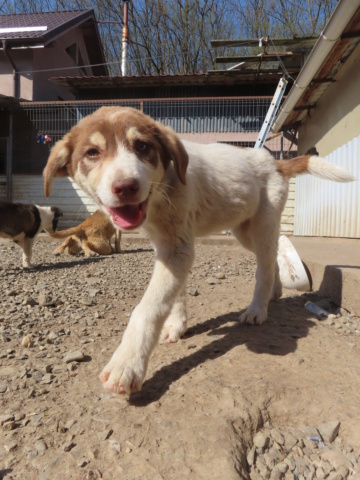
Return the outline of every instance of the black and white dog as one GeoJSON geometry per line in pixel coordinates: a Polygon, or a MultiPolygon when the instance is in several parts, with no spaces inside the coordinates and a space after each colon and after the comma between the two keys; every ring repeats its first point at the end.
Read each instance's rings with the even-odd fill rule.
{"type": "Polygon", "coordinates": [[[0,237],[13,240],[23,251],[23,267],[27,268],[31,266],[31,260],[32,248],[35,238],[43,229],[51,233],[55,233],[59,219],[63,214],[61,210],[57,207],[41,207],[36,205],[15,203],[9,203],[0,201],[0,237]]]}

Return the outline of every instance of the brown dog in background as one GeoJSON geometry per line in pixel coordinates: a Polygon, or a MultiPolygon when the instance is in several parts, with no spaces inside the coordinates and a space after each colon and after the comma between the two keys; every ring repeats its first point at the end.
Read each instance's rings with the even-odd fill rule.
{"type": "Polygon", "coordinates": [[[50,236],[55,239],[66,239],[61,245],[55,249],[54,254],[59,255],[64,252],[73,255],[78,254],[83,250],[88,257],[95,254],[104,255],[108,255],[112,253],[111,239],[115,234],[115,252],[118,253],[121,251],[120,243],[121,237],[121,232],[115,228],[107,215],[99,209],[96,212],[79,225],[65,230],[58,231],[50,236]]]}

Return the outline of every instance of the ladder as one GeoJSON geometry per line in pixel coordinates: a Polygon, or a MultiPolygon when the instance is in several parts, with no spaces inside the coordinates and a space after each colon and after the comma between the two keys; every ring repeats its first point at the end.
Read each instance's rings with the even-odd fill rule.
{"type": "Polygon", "coordinates": [[[263,124],[256,142],[253,148],[262,148],[265,142],[276,115],[286,88],[288,81],[283,76],[279,82],[270,106],[269,108],[263,124]]]}

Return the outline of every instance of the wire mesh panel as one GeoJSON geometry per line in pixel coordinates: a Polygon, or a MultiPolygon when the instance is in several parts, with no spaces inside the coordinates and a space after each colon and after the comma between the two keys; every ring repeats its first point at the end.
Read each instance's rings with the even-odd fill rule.
{"type": "MultiPolygon", "coordinates": [[[[191,134],[193,140],[208,143],[214,141],[220,141],[237,145],[253,147],[257,134],[261,128],[271,101],[271,97],[240,97],[236,98],[205,98],[114,100],[97,101],[49,102],[43,103],[37,102],[21,103],[19,108],[14,112],[14,131],[13,174],[40,174],[45,166],[51,146],[62,137],[83,118],[103,106],[126,106],[135,108],[140,110],[173,129],[182,136],[191,134]],[[46,134],[52,140],[48,142],[40,141],[46,134]],[[254,142],[248,140],[248,134],[253,132],[254,142]]],[[[280,154],[280,140],[278,139],[272,148],[269,141],[266,145],[277,158],[280,154]]]]}
{"type": "MultiPolygon", "coordinates": [[[[29,202],[44,204],[49,201],[44,199],[41,175],[46,163],[52,146],[83,118],[103,106],[127,106],[140,110],[175,130],[182,139],[205,143],[223,142],[240,147],[253,148],[273,97],[203,98],[141,99],[60,102],[43,102],[21,103],[19,108],[13,110],[13,149],[14,201],[29,202]],[[46,134],[49,141],[44,141],[46,134]]],[[[77,224],[97,208],[94,202],[83,193],[81,189],[67,179],[55,179],[51,201],[63,209],[66,227],[77,224]]],[[[276,157],[289,158],[295,154],[297,148],[279,134],[274,135],[270,134],[264,146],[276,157]]],[[[291,234],[293,227],[293,207],[285,208],[286,218],[286,225],[281,229],[291,234]]]]}

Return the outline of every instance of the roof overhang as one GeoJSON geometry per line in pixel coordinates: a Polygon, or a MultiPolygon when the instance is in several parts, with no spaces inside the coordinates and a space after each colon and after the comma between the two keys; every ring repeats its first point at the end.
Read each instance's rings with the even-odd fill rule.
{"type": "MultiPolygon", "coordinates": [[[[253,85],[254,83],[265,84],[273,84],[275,87],[283,74],[277,71],[272,73],[268,71],[260,74],[256,71],[252,74],[241,72],[212,71],[208,73],[188,74],[172,74],[150,75],[128,76],[106,76],[80,77],[54,77],[49,80],[57,85],[67,89],[73,93],[80,91],[104,88],[125,88],[134,87],[138,88],[147,87],[180,86],[213,85],[221,86],[246,85],[253,85]]],[[[239,93],[241,96],[241,89],[239,93]]]]}
{"type": "Polygon", "coordinates": [[[352,52],[360,42],[360,0],[340,0],[324,30],[320,35],[305,64],[299,74],[277,116],[272,127],[273,132],[289,129],[299,125],[306,117],[310,109],[316,108],[316,103],[335,78],[352,52]]]}

